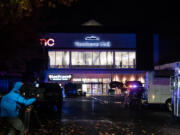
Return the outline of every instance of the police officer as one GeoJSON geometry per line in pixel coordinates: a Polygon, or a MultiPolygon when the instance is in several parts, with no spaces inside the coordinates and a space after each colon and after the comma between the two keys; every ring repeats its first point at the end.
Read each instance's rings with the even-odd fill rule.
{"type": "Polygon", "coordinates": [[[19,135],[24,135],[24,125],[20,118],[19,117],[19,112],[21,108],[21,105],[29,106],[30,105],[37,100],[34,98],[26,99],[20,95],[20,88],[22,87],[23,83],[21,82],[16,82],[14,86],[11,91],[7,94],[3,96],[2,97],[0,106],[1,108],[0,116],[6,118],[10,125],[10,126],[9,130],[8,135],[15,135],[15,132],[18,131],[19,133],[19,135]]]}

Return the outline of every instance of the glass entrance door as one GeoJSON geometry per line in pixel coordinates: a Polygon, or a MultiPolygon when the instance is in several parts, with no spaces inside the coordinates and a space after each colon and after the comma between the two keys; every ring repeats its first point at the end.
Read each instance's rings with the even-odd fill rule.
{"type": "Polygon", "coordinates": [[[102,89],[102,84],[91,84],[92,88],[92,95],[102,95],[103,90],[102,89]]]}
{"type": "Polygon", "coordinates": [[[105,83],[103,85],[103,93],[101,94],[106,95],[108,94],[109,84],[105,83]]]}
{"type": "Polygon", "coordinates": [[[87,95],[91,95],[91,84],[82,84],[82,91],[86,93],[87,95]]]}
{"type": "Polygon", "coordinates": [[[103,91],[103,84],[99,83],[101,84],[95,84],[97,83],[93,84],[82,84],[82,90],[84,93],[85,91],[87,95],[100,95],[104,94],[103,91]]]}

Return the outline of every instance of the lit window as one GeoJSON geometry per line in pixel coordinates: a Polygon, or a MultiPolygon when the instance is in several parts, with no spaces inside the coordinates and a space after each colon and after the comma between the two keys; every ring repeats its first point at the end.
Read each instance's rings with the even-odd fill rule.
{"type": "Polygon", "coordinates": [[[115,64],[117,68],[122,68],[122,59],[121,58],[122,52],[115,52],[115,64]]]}
{"type": "Polygon", "coordinates": [[[82,66],[83,68],[87,66],[90,67],[90,65],[93,69],[93,66],[97,68],[98,67],[109,68],[114,64],[116,68],[135,68],[136,66],[136,52],[130,51],[115,51],[115,58],[112,57],[114,57],[113,52],[114,51],[99,51],[95,50],[97,51],[71,51],[71,64],[70,61],[70,51],[50,51],[48,52],[49,58],[49,63],[51,68],[65,68],[69,67],[70,63],[73,67],[79,66],[78,67],[82,66]],[[114,62],[114,59],[115,59],[115,63],[112,62],[114,62]]]}
{"type": "Polygon", "coordinates": [[[84,52],[72,52],[72,65],[85,65],[85,60],[86,56],[84,52]]]}
{"type": "Polygon", "coordinates": [[[103,78],[103,83],[110,83],[111,80],[108,78],[103,78]]]}
{"type": "Polygon", "coordinates": [[[99,52],[93,52],[93,65],[99,65],[100,61],[100,57],[99,52]]]}
{"type": "Polygon", "coordinates": [[[69,60],[70,56],[69,55],[69,51],[50,51],[48,52],[49,56],[50,67],[53,68],[60,68],[69,67],[69,60]]]}
{"type": "Polygon", "coordinates": [[[92,65],[92,52],[84,52],[85,58],[84,57],[85,61],[85,65],[92,65]]]}
{"type": "Polygon", "coordinates": [[[113,52],[107,52],[107,65],[113,65],[113,52]]]}
{"type": "Polygon", "coordinates": [[[135,57],[135,52],[129,52],[129,68],[135,68],[136,64],[135,58],[136,56],[135,57]]]}
{"type": "Polygon", "coordinates": [[[78,52],[72,52],[71,55],[72,55],[71,58],[72,65],[78,65],[78,52]]]}
{"type": "Polygon", "coordinates": [[[91,82],[90,78],[82,78],[82,81],[85,83],[91,82]]]}
{"type": "Polygon", "coordinates": [[[85,57],[84,52],[78,52],[78,65],[85,65],[85,57]]]}
{"type": "Polygon", "coordinates": [[[62,53],[62,63],[63,67],[68,67],[70,62],[69,63],[70,56],[68,55],[70,55],[69,51],[66,51],[62,53]]]}
{"type": "Polygon", "coordinates": [[[59,69],[62,65],[62,53],[64,52],[56,52],[56,65],[59,69]]]}
{"type": "Polygon", "coordinates": [[[136,52],[130,52],[132,51],[128,52],[115,52],[115,64],[116,68],[135,68],[136,66],[136,52]]]}
{"type": "Polygon", "coordinates": [[[106,52],[100,52],[100,65],[107,65],[106,62],[107,64],[107,59],[106,52]]]}
{"type": "Polygon", "coordinates": [[[94,78],[90,80],[92,81],[90,82],[98,82],[98,79],[94,78]]]}
{"type": "Polygon", "coordinates": [[[102,82],[104,80],[101,78],[99,78],[99,82],[102,82]]]}
{"type": "Polygon", "coordinates": [[[128,68],[128,52],[122,52],[122,68],[128,68]]]}
{"type": "Polygon", "coordinates": [[[50,51],[48,52],[49,58],[49,63],[51,68],[53,68],[55,65],[55,52],[54,51],[50,51]]]}
{"type": "Polygon", "coordinates": [[[56,67],[58,68],[62,68],[70,66],[69,65],[69,52],[67,51],[56,51],[56,67]]]}

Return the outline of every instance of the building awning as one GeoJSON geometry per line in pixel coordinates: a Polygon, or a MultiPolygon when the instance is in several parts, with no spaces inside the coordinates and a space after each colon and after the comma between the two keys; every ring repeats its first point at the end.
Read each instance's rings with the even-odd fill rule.
{"type": "Polygon", "coordinates": [[[122,70],[116,69],[50,69],[45,71],[46,73],[57,74],[134,74],[145,73],[148,71],[140,71],[133,69],[120,69],[122,70]]]}

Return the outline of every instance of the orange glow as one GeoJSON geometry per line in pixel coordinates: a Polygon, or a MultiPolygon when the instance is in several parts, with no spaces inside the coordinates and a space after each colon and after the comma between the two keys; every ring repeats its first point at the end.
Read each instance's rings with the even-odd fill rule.
{"type": "Polygon", "coordinates": [[[133,75],[130,77],[130,81],[135,81],[135,77],[133,75]]]}
{"type": "Polygon", "coordinates": [[[113,79],[113,81],[116,81],[116,76],[114,76],[113,79]]]}
{"type": "Polygon", "coordinates": [[[114,81],[120,81],[119,76],[118,75],[114,75],[113,80],[114,81]]]}
{"type": "Polygon", "coordinates": [[[120,81],[118,75],[116,75],[116,81],[120,81]]]}
{"type": "Polygon", "coordinates": [[[143,77],[141,77],[143,76],[139,77],[138,81],[142,82],[140,83],[145,83],[145,81],[143,77]]]}
{"type": "Polygon", "coordinates": [[[126,77],[124,77],[123,76],[122,81],[124,84],[127,79],[126,78],[126,77]]]}

